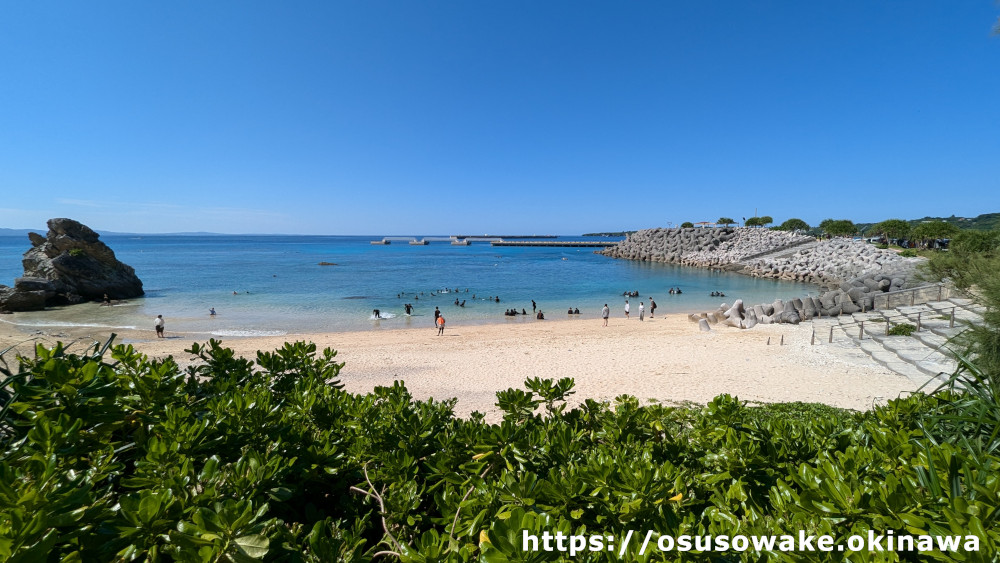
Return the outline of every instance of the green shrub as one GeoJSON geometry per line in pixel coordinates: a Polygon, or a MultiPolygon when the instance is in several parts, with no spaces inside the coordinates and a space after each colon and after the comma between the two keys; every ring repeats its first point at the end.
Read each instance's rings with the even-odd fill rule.
{"type": "Polygon", "coordinates": [[[889,248],[889,245],[884,243],[879,243],[875,245],[877,249],[882,249],[884,250],[889,248]]]}
{"type": "MultiPolygon", "coordinates": [[[[188,350],[198,361],[183,370],[172,360],[150,360],[129,346],[95,348],[80,355],[39,346],[33,359],[19,358],[15,368],[0,367],[0,559],[27,561],[161,560],[166,561],[513,561],[553,559],[559,554],[526,554],[520,550],[521,531],[624,536],[628,530],[653,530],[661,534],[832,534],[839,538],[885,532],[974,534],[986,561],[1000,539],[1000,458],[995,450],[936,435],[927,413],[953,435],[958,424],[983,441],[997,430],[984,396],[914,394],[861,414],[803,402],[749,406],[725,394],[699,408],[667,407],[622,395],[609,404],[589,400],[568,409],[573,380],[528,379],[525,388],[496,393],[503,420],[490,424],[477,412],[466,420],[453,416],[454,401],[415,400],[400,382],[362,395],[341,390],[336,352],[298,341],[246,361],[212,340],[188,350]],[[982,407],[984,418],[959,418],[982,407]]],[[[746,555],[726,555],[712,561],[794,561],[751,549],[746,555]]],[[[627,558],[608,551],[586,554],[589,561],[635,560],[636,544],[627,558]]],[[[954,560],[953,554],[925,554],[923,560],[954,560]]]]}
{"type": "Polygon", "coordinates": [[[902,323],[890,327],[888,331],[888,335],[893,336],[909,336],[916,331],[916,326],[908,323],[902,323]]]}
{"type": "Polygon", "coordinates": [[[78,248],[74,248],[74,249],[69,250],[69,255],[73,257],[82,257],[86,255],[86,252],[83,250],[78,248]]]}
{"type": "Polygon", "coordinates": [[[904,257],[917,257],[918,255],[917,251],[914,249],[905,249],[899,252],[899,256],[904,257]]]}

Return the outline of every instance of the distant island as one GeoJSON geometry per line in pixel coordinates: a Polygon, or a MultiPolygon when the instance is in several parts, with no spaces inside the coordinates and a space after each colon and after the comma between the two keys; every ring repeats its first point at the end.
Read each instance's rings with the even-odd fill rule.
{"type": "Polygon", "coordinates": [[[581,236],[590,237],[625,237],[638,231],[634,230],[629,230],[631,231],[609,232],[587,233],[582,234],[581,236]]]}

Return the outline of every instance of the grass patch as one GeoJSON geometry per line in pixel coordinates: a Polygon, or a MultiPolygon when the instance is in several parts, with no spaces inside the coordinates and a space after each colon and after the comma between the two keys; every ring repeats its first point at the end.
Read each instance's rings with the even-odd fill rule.
{"type": "Polygon", "coordinates": [[[904,323],[891,327],[887,333],[892,336],[911,336],[916,330],[916,326],[908,323],[904,323]]]}

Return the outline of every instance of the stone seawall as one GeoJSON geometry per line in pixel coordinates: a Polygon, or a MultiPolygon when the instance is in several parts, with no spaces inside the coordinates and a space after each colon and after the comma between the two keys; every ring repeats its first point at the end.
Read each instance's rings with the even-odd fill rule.
{"type": "Polygon", "coordinates": [[[789,255],[754,259],[743,262],[742,273],[756,277],[779,279],[789,281],[798,281],[832,287],[853,279],[881,273],[892,275],[898,271],[907,269],[908,260],[889,250],[879,249],[867,242],[845,239],[821,240],[808,248],[800,249],[789,255]]]}
{"type": "Polygon", "coordinates": [[[697,267],[724,267],[738,262],[743,258],[797,244],[810,238],[790,233],[762,229],[740,228],[687,228],[667,229],[658,228],[637,231],[615,246],[608,248],[598,253],[609,257],[646,261],[672,263],[697,267]]]}
{"type": "Polygon", "coordinates": [[[649,229],[636,232],[617,245],[598,252],[607,256],[626,259],[672,263],[697,267],[720,267],[755,277],[814,283],[825,289],[818,298],[808,297],[747,307],[739,300],[731,307],[727,305],[718,311],[691,316],[692,321],[706,320],[702,327],[719,322],[747,329],[758,323],[788,322],[793,324],[818,315],[834,316],[873,308],[875,294],[903,289],[914,277],[915,265],[920,259],[903,258],[894,252],[880,249],[862,241],[839,239],[815,241],[811,237],[766,229],[744,228],[696,229],[649,229]]]}

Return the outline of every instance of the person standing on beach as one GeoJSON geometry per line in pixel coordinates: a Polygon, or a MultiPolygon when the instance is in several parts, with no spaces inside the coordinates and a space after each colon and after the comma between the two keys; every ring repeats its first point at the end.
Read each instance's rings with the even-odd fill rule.
{"type": "Polygon", "coordinates": [[[434,323],[436,327],[437,323],[437,322],[441,315],[441,314],[438,307],[435,307],[434,316],[434,323]]]}
{"type": "Polygon", "coordinates": [[[164,320],[162,315],[158,315],[154,322],[154,326],[156,334],[158,338],[164,338],[164,320]]]}
{"type": "Polygon", "coordinates": [[[443,335],[445,326],[445,319],[443,315],[439,315],[436,320],[437,328],[438,326],[438,331],[437,335],[443,335]]]}
{"type": "Polygon", "coordinates": [[[639,308],[639,320],[642,321],[644,320],[644,302],[640,301],[639,308]]]}
{"type": "Polygon", "coordinates": [[[650,300],[650,308],[649,306],[650,312],[650,319],[654,318],[654,316],[656,305],[654,300],[650,297],[649,302],[650,300]]]}
{"type": "Polygon", "coordinates": [[[608,326],[608,320],[610,312],[609,308],[607,304],[605,304],[602,310],[603,326],[606,327],[608,326]]]}
{"type": "Polygon", "coordinates": [[[627,319],[629,318],[630,309],[630,305],[628,300],[626,300],[625,305],[625,310],[624,308],[626,320],[627,319]]]}

